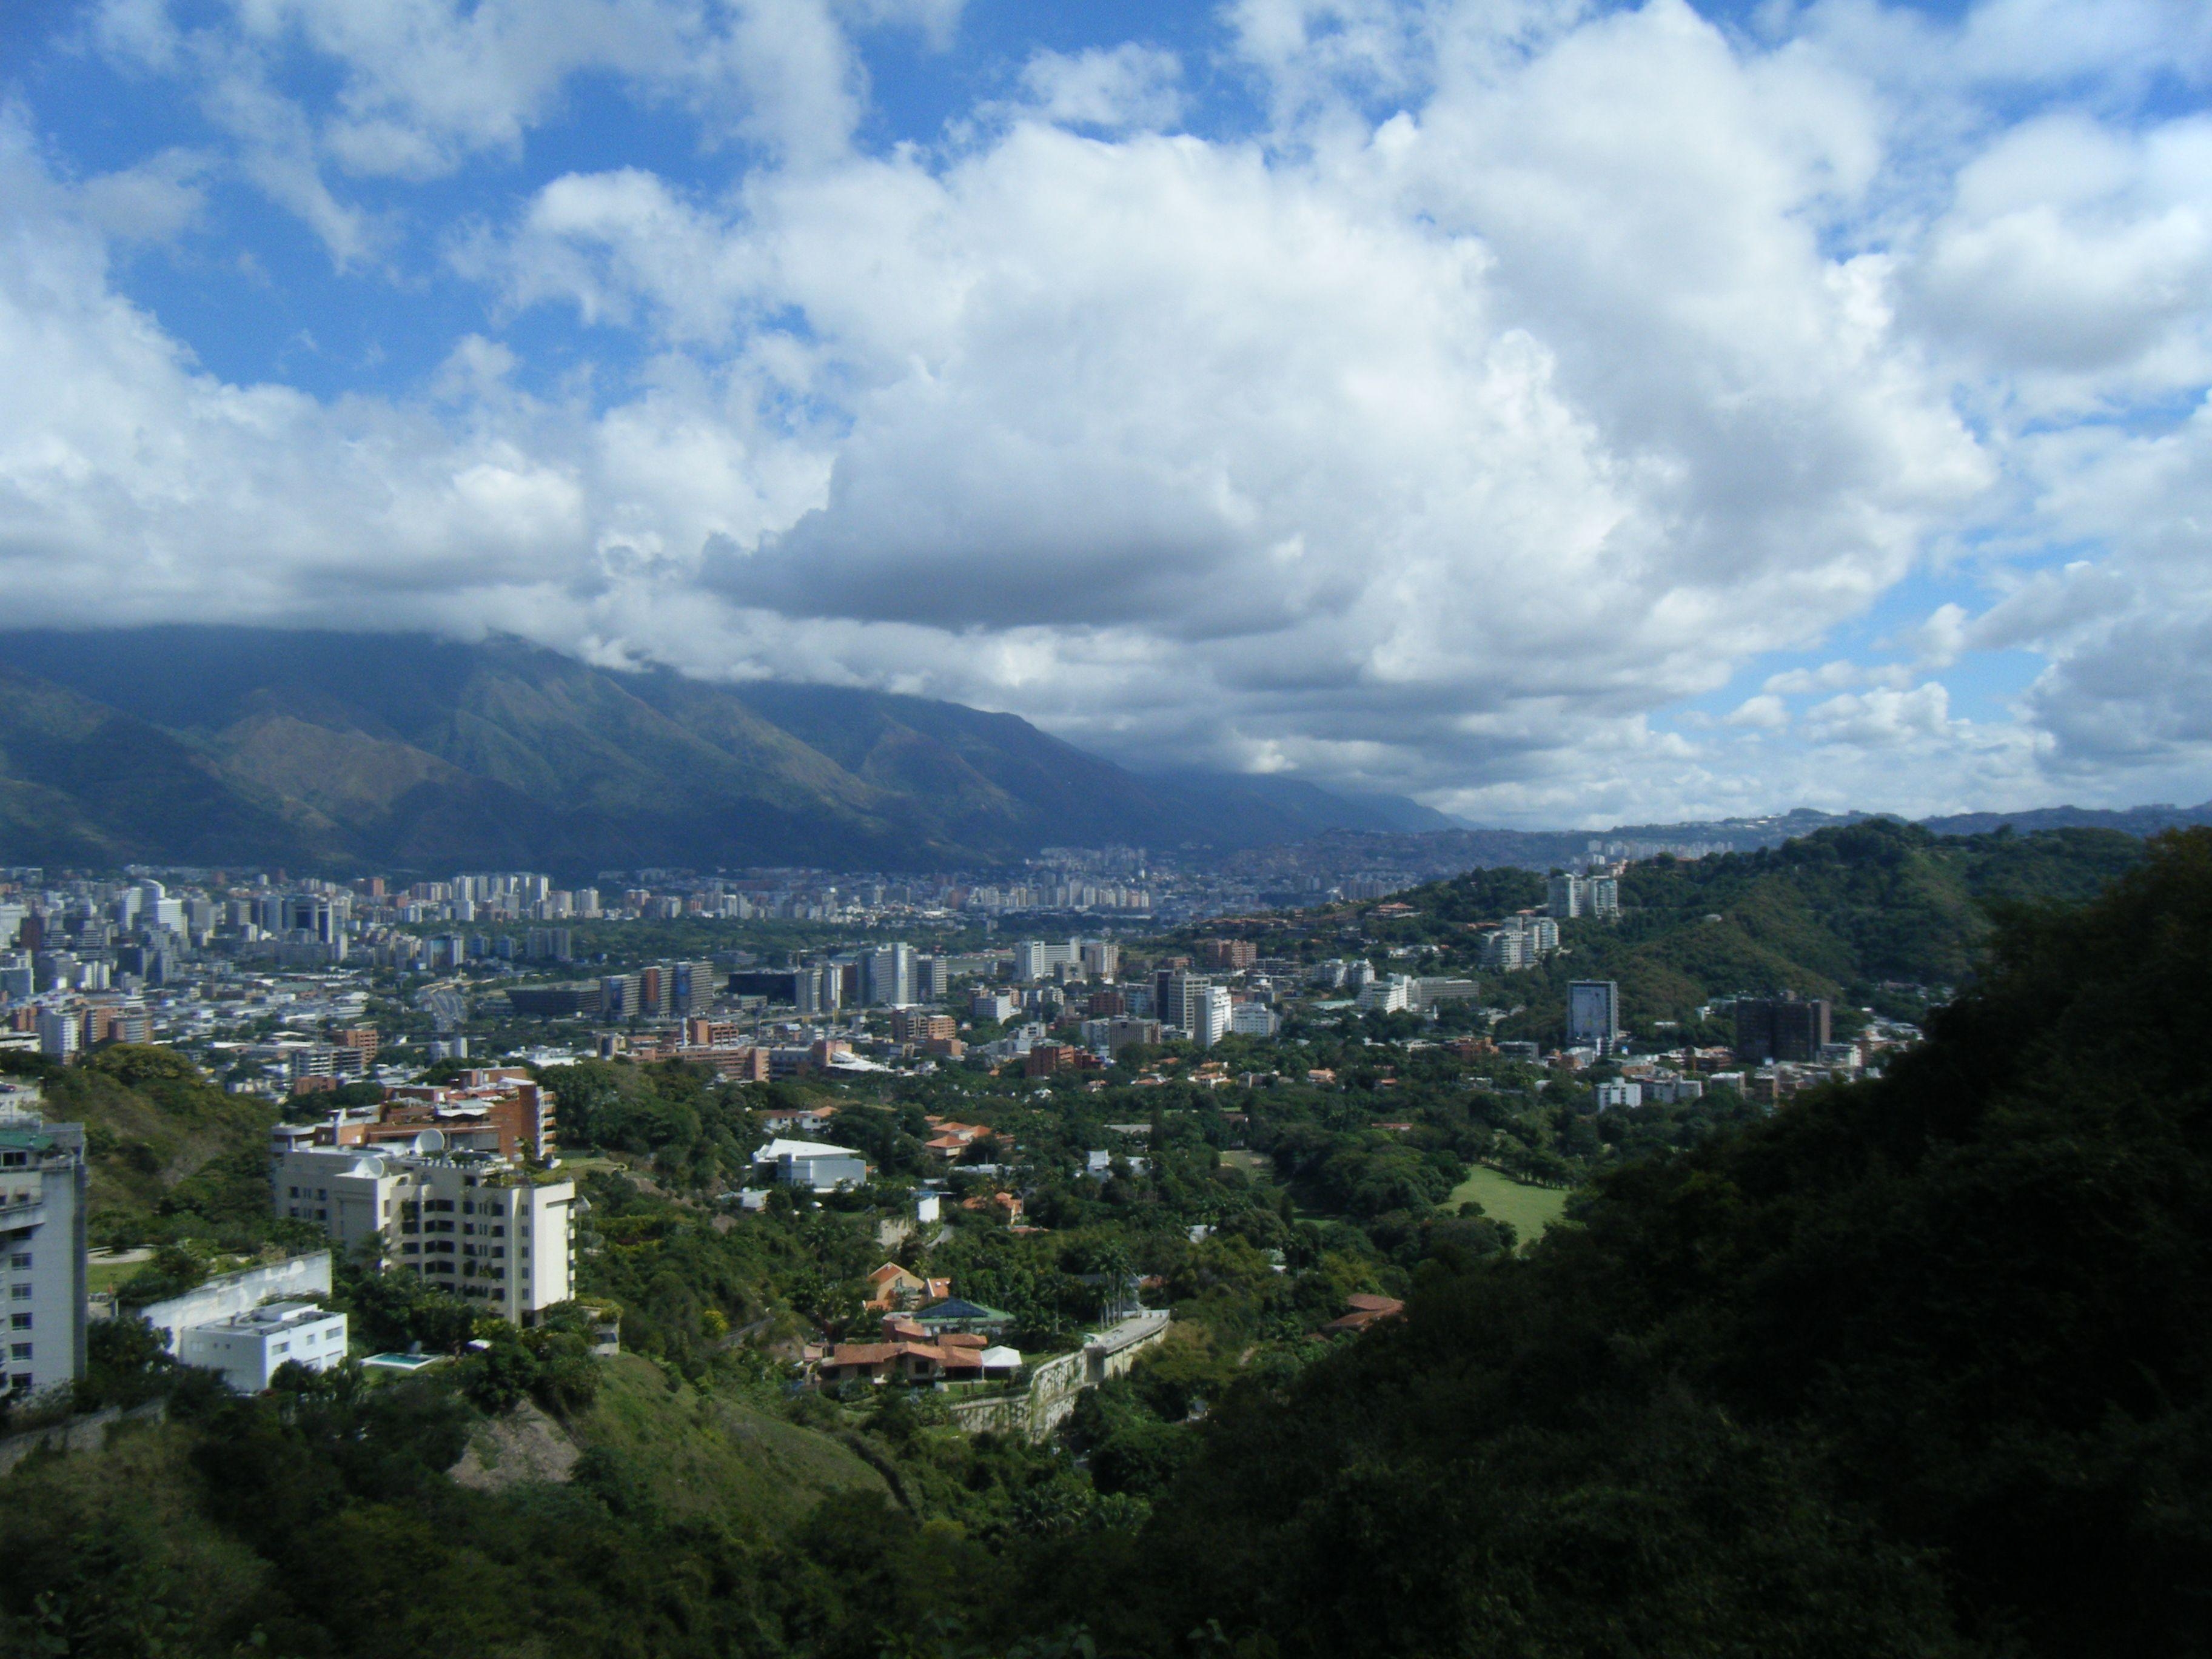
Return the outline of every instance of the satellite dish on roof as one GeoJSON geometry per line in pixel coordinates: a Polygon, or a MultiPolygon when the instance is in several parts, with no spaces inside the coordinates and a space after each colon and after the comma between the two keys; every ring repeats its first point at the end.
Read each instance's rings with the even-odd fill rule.
{"type": "Polygon", "coordinates": [[[447,1140],[443,1132],[435,1128],[422,1130],[414,1139],[415,1149],[419,1152],[438,1152],[446,1149],[447,1140]]]}

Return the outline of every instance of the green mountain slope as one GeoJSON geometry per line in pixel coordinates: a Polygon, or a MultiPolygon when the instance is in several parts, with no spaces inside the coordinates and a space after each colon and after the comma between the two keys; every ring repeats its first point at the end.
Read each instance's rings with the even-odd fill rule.
{"type": "Polygon", "coordinates": [[[1051,843],[1251,844],[1337,823],[1379,823],[1418,809],[1345,799],[1143,779],[1012,718],[921,699],[830,688],[693,682],[665,671],[617,672],[505,638],[470,646],[422,637],[220,628],[153,628],[100,634],[0,634],[0,860],[63,865],[153,860],[426,866],[520,863],[574,872],[656,864],[705,868],[763,862],[911,868],[1000,862],[1051,843]]]}
{"type": "Polygon", "coordinates": [[[1195,1462],[1163,1498],[1136,1550],[1088,1552],[1088,1576],[1056,1563],[1025,1615],[1036,1629],[1079,1609],[1108,1652],[1160,1652],[1218,1620],[1221,1650],[1281,1654],[2096,1656],[2203,1653],[2212,1636],[2212,1093],[2202,1061],[2212,1026],[2212,832],[2157,842],[2148,862],[2087,911],[2009,922],[1972,992],[1931,1022],[1929,1042],[1878,1083],[1820,1091],[1741,1135],[1608,1177],[1579,1218],[1534,1250],[1420,1280],[1404,1320],[1334,1350],[1293,1379],[1256,1377],[1215,1407],[1195,1462]]]}
{"type": "MultiPolygon", "coordinates": [[[[1563,1023],[1567,981],[1608,978],[1620,983],[1624,1008],[1633,1020],[1689,1022],[1702,1003],[1735,994],[1789,992],[1867,1003],[1884,982],[1931,988],[1961,984],[2008,905],[2083,902],[2142,860],[2145,842],[2116,830],[2080,829],[1947,837],[1892,819],[1871,819],[1815,832],[1774,848],[1681,862],[1664,858],[1632,865],[1621,880],[1619,920],[1563,922],[1563,951],[1535,969],[1498,977],[1498,994],[1528,1010],[1508,1035],[1556,1036],[1563,1023]]],[[[1438,944],[1469,961],[1468,925],[1542,902],[1541,882],[1522,872],[1481,871],[1398,896],[1420,915],[1376,931],[1438,944]]]]}

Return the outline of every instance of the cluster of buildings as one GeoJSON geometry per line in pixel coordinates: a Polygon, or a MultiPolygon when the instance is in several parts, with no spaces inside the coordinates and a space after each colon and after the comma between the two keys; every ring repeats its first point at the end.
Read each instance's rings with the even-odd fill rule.
{"type": "Polygon", "coordinates": [[[574,1286],[575,1188],[553,1168],[556,1139],[552,1102],[520,1070],[467,1073],[457,1085],[397,1088],[380,1106],[334,1111],[320,1124],[278,1126],[270,1135],[272,1195],[276,1214],[321,1227],[340,1249],[419,1272],[434,1285],[518,1324],[529,1325],[546,1308],[570,1298],[574,1286]]]}

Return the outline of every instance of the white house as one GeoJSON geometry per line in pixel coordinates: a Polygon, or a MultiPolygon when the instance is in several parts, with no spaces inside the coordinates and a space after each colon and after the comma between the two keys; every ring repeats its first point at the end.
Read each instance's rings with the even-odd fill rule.
{"type": "Polygon", "coordinates": [[[865,1185],[868,1178],[868,1166],[861,1154],[850,1147],[780,1138],[769,1141],[753,1154],[754,1164],[774,1166],[779,1182],[819,1192],[865,1185]]]}
{"type": "Polygon", "coordinates": [[[316,1372],[334,1369],[346,1358],[348,1334],[346,1316],[311,1304],[279,1302],[243,1312],[217,1322],[187,1328],[178,1335],[179,1358],[184,1364],[218,1371],[226,1385],[243,1394],[265,1390],[274,1372],[286,1362],[298,1363],[316,1372]]]}

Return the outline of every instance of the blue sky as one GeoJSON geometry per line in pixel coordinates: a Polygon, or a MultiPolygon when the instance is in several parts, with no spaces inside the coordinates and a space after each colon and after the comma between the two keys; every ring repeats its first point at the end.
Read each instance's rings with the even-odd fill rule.
{"type": "Polygon", "coordinates": [[[195,618],[519,633],[601,660],[879,685],[1010,709],[1137,765],[1214,764],[1401,791],[1486,823],[1588,823],[1813,805],[1913,811],[2212,796],[2212,10],[2173,0],[1601,5],[1574,0],[1246,0],[1220,7],[878,0],[36,0],[0,12],[0,376],[33,392],[0,410],[0,582],[24,620],[69,625],[195,618]]]}

